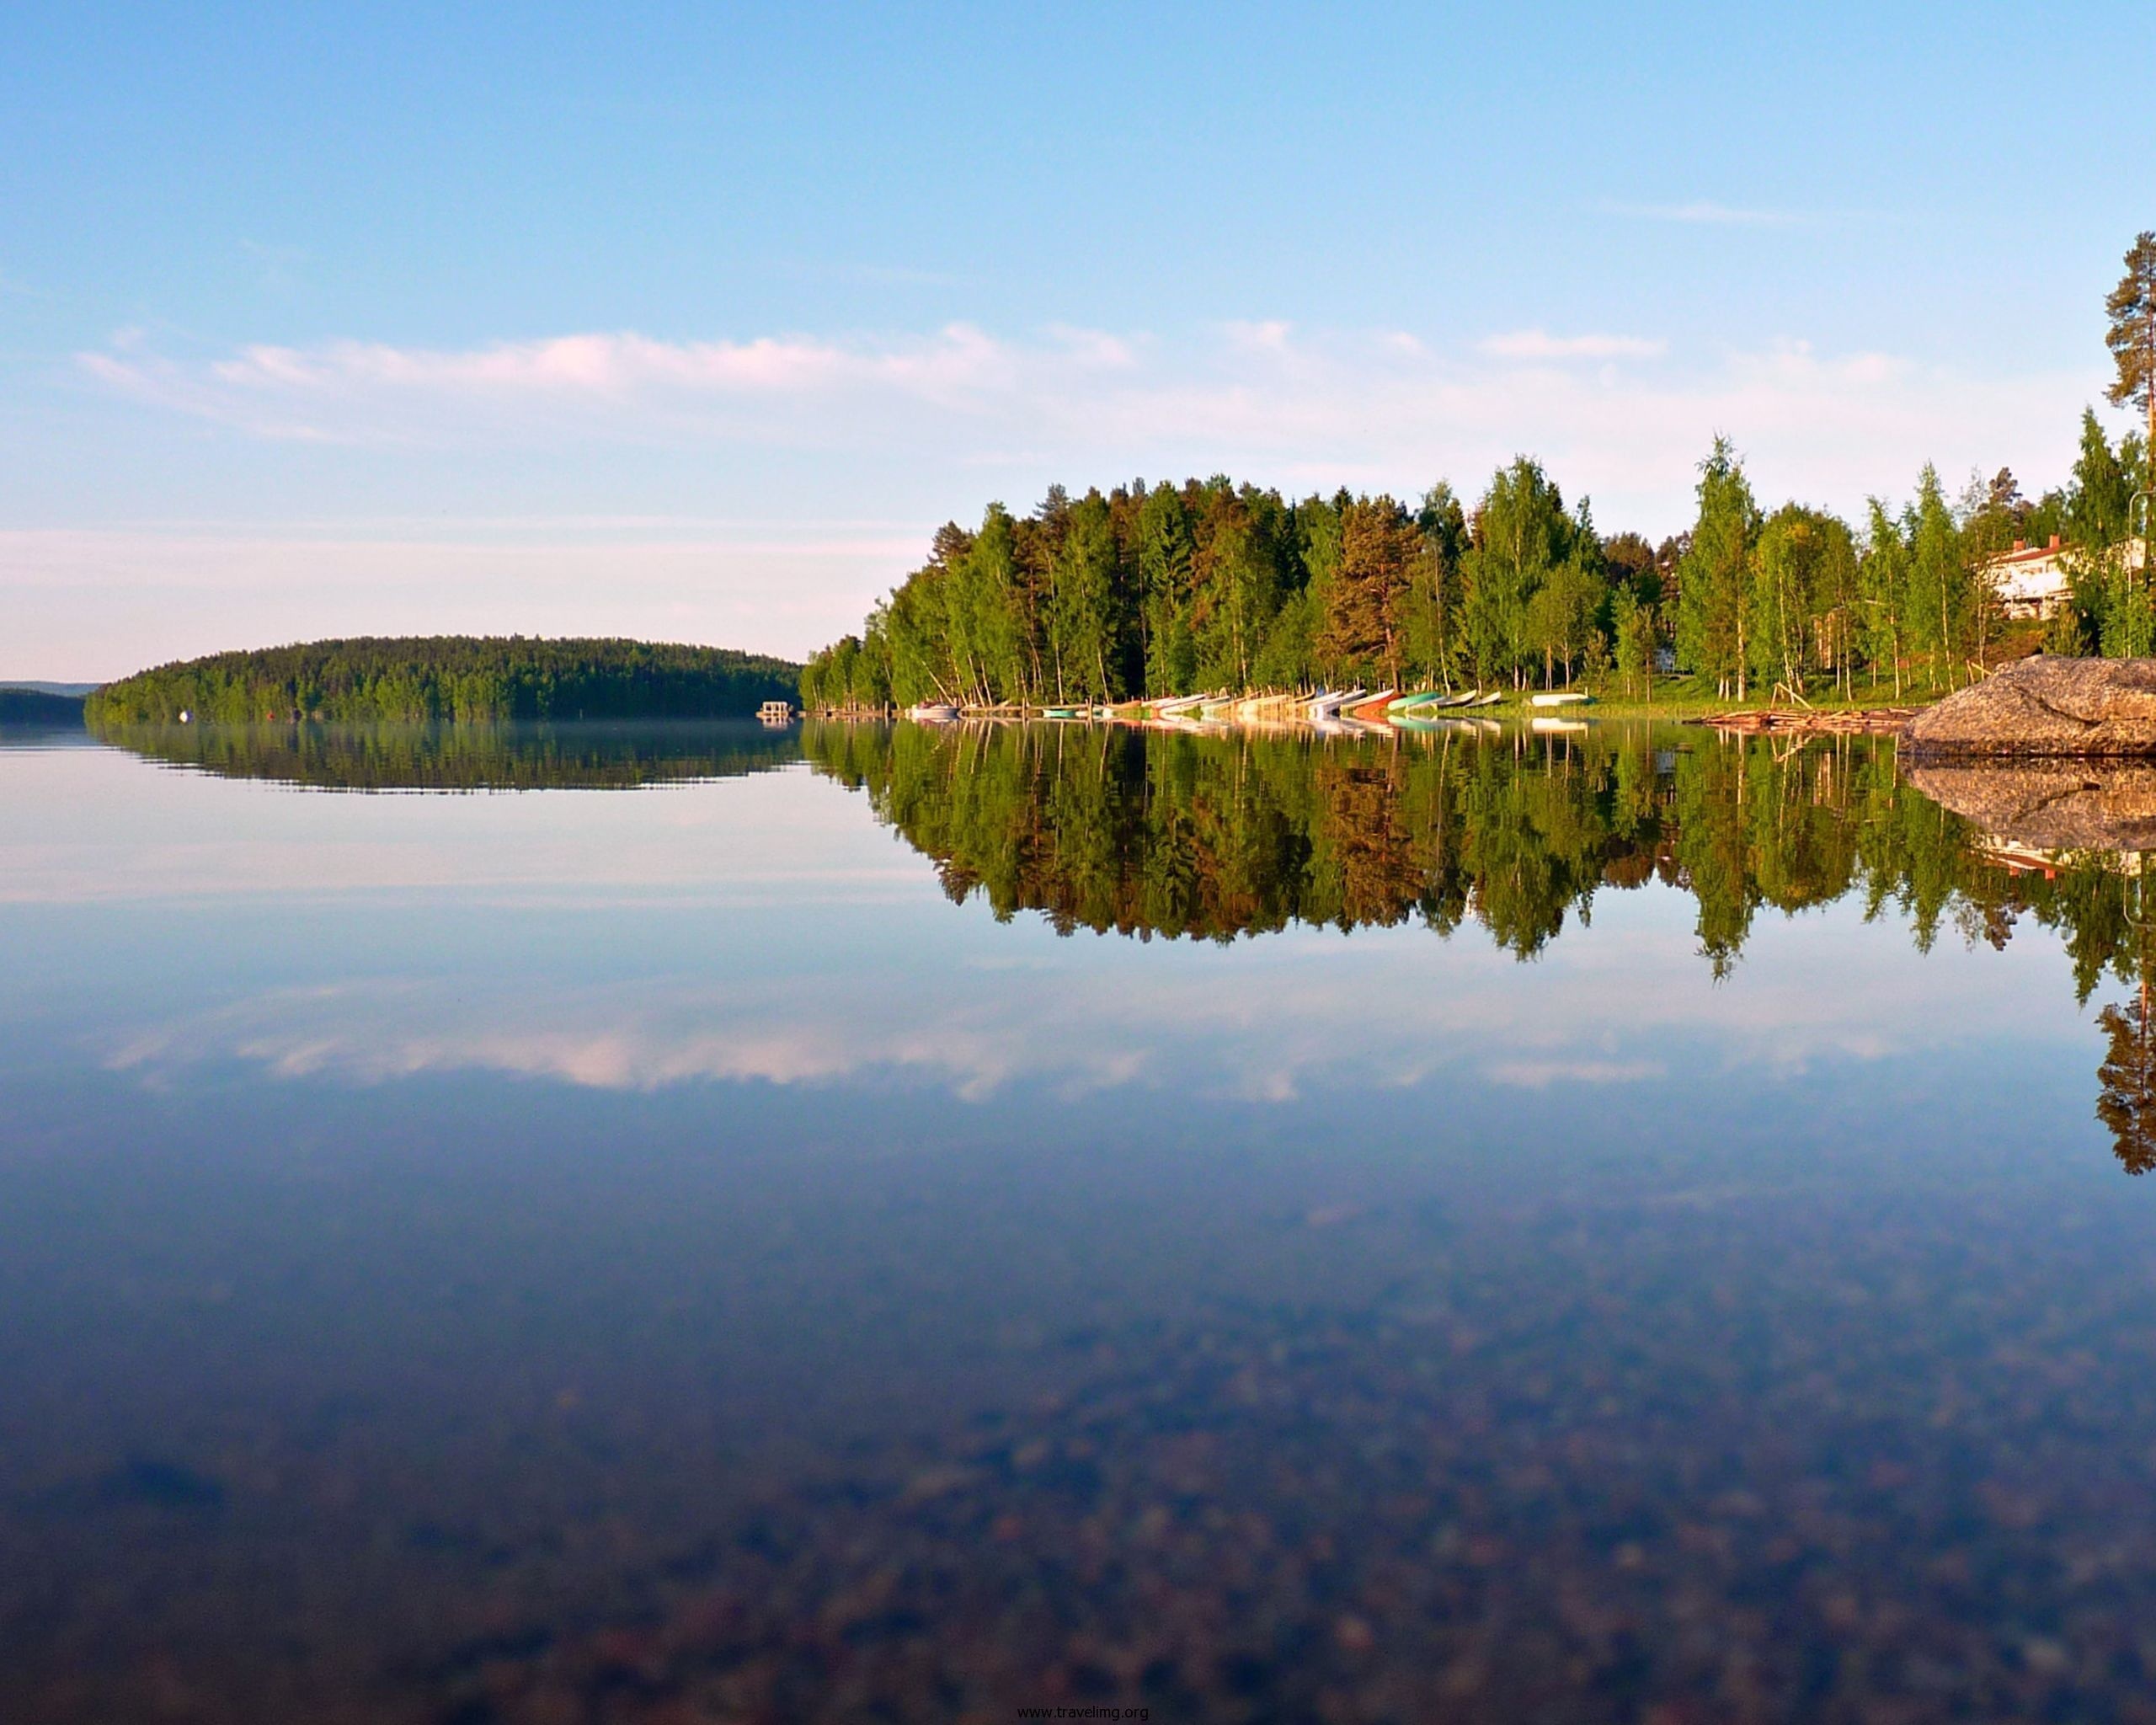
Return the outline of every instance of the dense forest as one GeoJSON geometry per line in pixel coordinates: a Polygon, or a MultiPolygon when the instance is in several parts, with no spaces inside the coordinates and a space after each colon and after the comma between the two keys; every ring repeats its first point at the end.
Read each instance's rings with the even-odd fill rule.
{"type": "Polygon", "coordinates": [[[800,679],[804,705],[829,711],[873,710],[931,700],[969,706],[1031,705],[1349,684],[1436,686],[1614,682],[1631,696],[1648,695],[1657,667],[1670,666],[1721,697],[1866,687],[1952,689],[1996,646],[2002,619],[1988,566],[2017,542],[2067,546],[2071,595],[2052,619],[2045,645],[2062,652],[2134,657],[2156,651],[2156,606],[2134,544],[2156,478],[2156,232],[2142,232],[2126,253],[2123,277],[2104,302],[2113,404],[2138,408],[2146,429],[2114,445],[2088,411],[2070,483],[2032,501],[2005,468],[1951,493],[1930,465],[1900,508],[1874,497],[1857,523],[1796,501],[1764,508],[1732,443],[1720,437],[1700,463],[1692,524],[1656,545],[1636,532],[1600,533],[1585,498],[1572,507],[1538,462],[1521,456],[1492,476],[1471,506],[1445,482],[1413,500],[1338,492],[1294,499],[1224,477],[1071,494],[1057,485],[1028,517],[990,504],[978,529],[941,528],[925,562],[872,611],[864,628],[812,657],[800,679]]]}
{"type": "Polygon", "coordinates": [[[235,723],[314,719],[342,722],[392,722],[742,717],[767,700],[795,698],[799,667],[778,659],[720,649],[615,639],[547,639],[513,637],[360,638],[231,653],[157,667],[105,686],[88,697],[86,717],[93,725],[175,722],[184,712],[200,720],[235,723]]]}
{"type": "Polygon", "coordinates": [[[2146,451],[2137,433],[2114,446],[2090,413],[2070,484],[2031,500],[2006,470],[1953,493],[1926,467],[1905,507],[1875,501],[1858,524],[1796,502],[1763,508],[1732,445],[1719,439],[1700,467],[1695,518],[1687,531],[1654,545],[1636,533],[1600,534],[1586,499],[1572,507],[1540,463],[1523,457],[1493,475],[1470,507],[1445,483],[1412,502],[1342,492],[1295,499],[1224,478],[1069,494],[1059,487],[1027,517],[992,504],[977,529],[942,528],[926,562],[874,609],[863,629],[812,657],[800,684],[808,707],[873,708],[932,699],[974,705],[1114,700],[1198,692],[1330,686],[1550,686],[1582,680],[1646,694],[1657,665],[1673,665],[1720,693],[1956,686],[1997,640],[2002,619],[1984,565],[2019,540],[2041,544],[2054,532],[2075,550],[2073,592],[2048,637],[2055,650],[2127,654],[2156,650],[2156,609],[2119,553],[2146,451]]]}
{"type": "Polygon", "coordinates": [[[734,777],[774,769],[800,759],[792,729],[691,721],[631,722],[571,724],[104,724],[99,735],[150,761],[221,777],[256,779],[329,791],[468,793],[546,789],[630,789],[734,777]]]}

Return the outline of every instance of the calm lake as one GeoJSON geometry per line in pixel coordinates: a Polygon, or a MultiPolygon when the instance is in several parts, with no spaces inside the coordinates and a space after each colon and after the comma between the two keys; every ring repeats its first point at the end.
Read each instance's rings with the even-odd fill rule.
{"type": "Polygon", "coordinates": [[[8,1722],[1007,1722],[1027,1717],[1251,1721],[2156,1719],[2156,1042],[2138,980],[2156,948],[2132,854],[2042,846],[1950,812],[1900,778],[1887,741],[1726,741],[1701,729],[1599,724],[1549,735],[1465,724],[1387,740],[1182,734],[1101,727],[181,731],[8,740],[0,759],[0,1710],[8,1722]]]}

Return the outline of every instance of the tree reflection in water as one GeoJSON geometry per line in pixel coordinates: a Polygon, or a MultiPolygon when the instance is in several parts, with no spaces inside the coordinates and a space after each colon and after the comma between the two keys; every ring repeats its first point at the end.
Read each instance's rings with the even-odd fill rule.
{"type": "Polygon", "coordinates": [[[664,720],[487,724],[106,724],[94,728],[99,740],[165,765],[225,777],[264,780],[312,789],[360,792],[466,792],[559,789],[623,789],[734,777],[781,766],[800,758],[794,731],[740,721],[664,720]]]}
{"type": "Polygon", "coordinates": [[[2108,1041],[2105,1058],[2099,1067],[2098,1117],[2113,1135],[2118,1159],[2129,1173],[2139,1175],[2156,1166],[2156,1025],[2152,1024],[2150,984],[2152,937],[2144,917],[2143,853],[2132,857],[2132,873],[2127,888],[2132,906],[2129,924],[2137,986],[2126,1003],[2105,1006],[2097,1020],[2108,1041]]]}
{"type": "Polygon", "coordinates": [[[107,729],[104,740],[171,766],[323,789],[439,791],[619,788],[734,777],[808,758],[817,770],[868,795],[876,814],[931,860],[953,900],[983,897],[1000,920],[1038,911],[1059,930],[1229,942],[1300,924],[1341,928],[1420,923],[1445,938],[1470,922],[1522,960],[1537,956],[1573,919],[1586,926],[1601,895],[1661,884],[1691,896],[1700,954],[1719,978],[1737,964],[1757,917],[1858,897],[1868,919],[1894,910],[1927,951],[1944,928],[2002,949],[2024,916],[2060,936],[2084,1004],[2109,975],[2135,991],[2097,1015],[2105,1040],[2098,1110],[2130,1172],[2156,1167],[2156,1030],[2144,978],[2156,971],[2138,871],[2156,820],[2156,770],[2079,763],[1898,772],[1891,740],[1843,735],[1800,745],[1671,726],[1601,724],[1552,735],[1467,722],[1385,738],[1043,724],[928,727],[811,724],[799,732],[723,724],[457,726],[179,726],[107,729]]]}
{"type": "MultiPolygon", "coordinates": [[[[2139,853],[2102,843],[2113,830],[2139,838],[2148,813],[2111,795],[2104,818],[2076,823],[2072,846],[2031,846],[2057,832],[1999,830],[1914,788],[1898,771],[1891,740],[1844,736],[1804,743],[1721,737],[1701,729],[1611,724],[1550,736],[1472,726],[1381,738],[1043,725],[809,725],[802,746],[815,768],[868,795],[877,814],[933,862],[952,899],[984,898],[999,920],[1038,911],[1058,929],[1228,942],[1301,924],[1348,929],[1418,921],[1444,938],[1471,921],[1518,959],[1534,958],[1574,919],[1586,926],[1601,895],[1661,883],[1693,899],[1700,953],[1718,978],[1730,974],[1762,910],[1793,913],[1854,896],[1869,920],[1897,911],[1925,951],[1944,930],[2002,949],[2023,917],[2059,934],[2084,1004],[2109,975],[2139,991],[2097,1018],[2109,1040],[2098,1110],[2130,1172],[2156,1167],[2156,1033],[2143,979],[2152,967],[2137,906],[2139,853]]],[[[1957,806],[1982,774],[1949,787],[1957,806]]]]}

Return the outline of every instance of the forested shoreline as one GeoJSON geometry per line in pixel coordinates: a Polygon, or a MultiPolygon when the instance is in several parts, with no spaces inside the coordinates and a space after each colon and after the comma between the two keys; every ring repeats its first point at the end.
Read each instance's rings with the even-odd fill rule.
{"type": "Polygon", "coordinates": [[[1586,682],[1641,696],[1670,667],[1721,696],[1932,692],[1958,686],[1998,644],[2005,620],[1987,566],[2020,542],[2068,547],[2072,593],[2042,635],[2052,651],[2126,655],[2156,651],[2156,608],[2122,550],[2147,449],[2135,432],[2114,446],[2093,412],[2086,414],[2070,482],[2032,500],[2006,469],[1951,493],[1934,467],[1924,467],[1905,506],[1875,499],[1860,523],[1796,501],[1764,509],[1731,442],[1719,438],[1700,466],[1694,523],[1657,544],[1634,532],[1600,533],[1587,499],[1572,506],[1539,462],[1522,456],[1494,474],[1471,505],[1442,481],[1414,501],[1342,491],[1298,499],[1222,477],[1071,494],[1057,486],[1028,516],[991,503],[977,529],[941,528],[925,562],[873,610],[863,628],[812,657],[801,676],[803,703],[822,710],[877,709],[931,700],[987,707],[1327,686],[1542,687],[1586,682]]]}
{"type": "Polygon", "coordinates": [[[173,723],[184,713],[197,720],[237,724],[312,719],[339,722],[494,722],[523,719],[702,718],[749,716],[766,700],[795,698],[800,667],[776,658],[709,647],[617,639],[447,636],[338,639],[224,654],[155,667],[107,686],[88,697],[85,716],[92,725],[173,723]]]}

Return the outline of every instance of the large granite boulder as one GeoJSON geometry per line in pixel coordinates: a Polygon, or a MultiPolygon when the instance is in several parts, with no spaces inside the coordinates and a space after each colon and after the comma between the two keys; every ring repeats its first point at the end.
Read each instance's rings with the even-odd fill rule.
{"type": "Polygon", "coordinates": [[[1913,788],[1992,836],[2042,851],[2156,852],[2156,764],[2110,759],[2076,761],[2032,758],[2016,761],[1972,759],[1910,765],[1905,777],[1913,788]]]}
{"type": "Polygon", "coordinates": [[[1900,734],[1905,756],[1918,760],[2019,756],[2156,756],[2156,659],[2116,660],[2062,658],[2040,654],[2013,664],[1915,716],[1900,734]]]}

